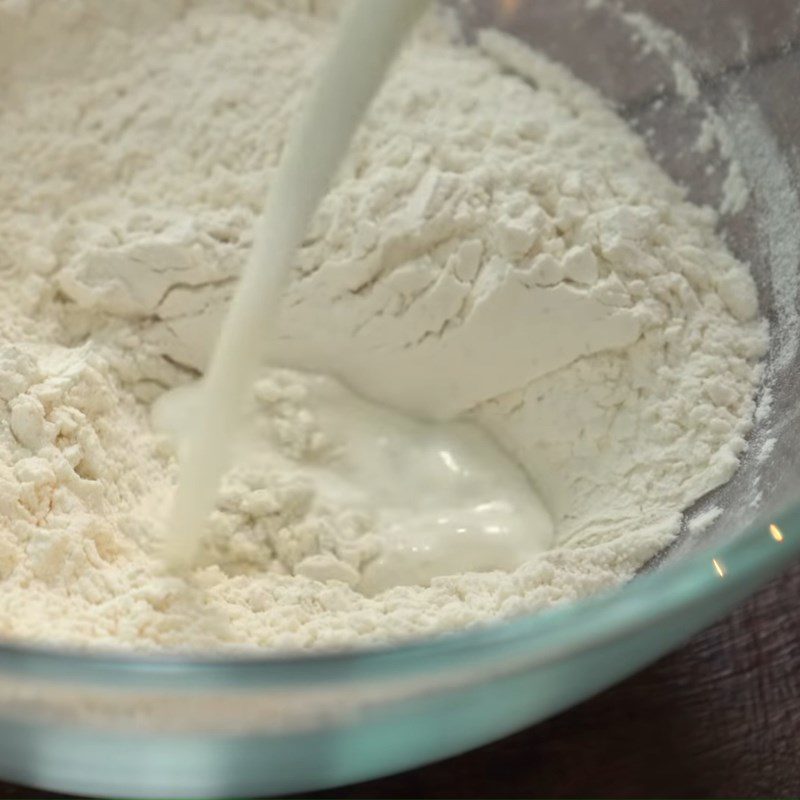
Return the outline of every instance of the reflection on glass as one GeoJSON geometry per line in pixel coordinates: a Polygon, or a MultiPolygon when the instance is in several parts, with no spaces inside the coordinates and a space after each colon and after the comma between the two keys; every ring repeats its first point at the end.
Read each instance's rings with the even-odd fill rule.
{"type": "Polygon", "coordinates": [[[777,525],[773,523],[769,525],[769,530],[772,537],[776,542],[783,542],[784,537],[781,531],[777,525]]]}

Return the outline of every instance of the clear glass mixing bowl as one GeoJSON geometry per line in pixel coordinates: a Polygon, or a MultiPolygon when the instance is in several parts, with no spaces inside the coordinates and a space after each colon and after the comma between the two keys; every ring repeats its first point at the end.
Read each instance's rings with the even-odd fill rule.
{"type": "Polygon", "coordinates": [[[612,9],[591,0],[478,0],[452,4],[468,30],[491,23],[510,31],[570,66],[578,75],[601,89],[644,134],[668,171],[689,187],[693,199],[718,205],[726,169],[724,152],[698,153],[693,147],[707,102],[719,109],[752,192],[748,207],[722,224],[730,245],[755,270],[763,311],[773,325],[767,384],[772,403],[764,402],[749,454],[734,481],[698,505],[698,513],[716,503],[725,510],[704,533],[685,538],[629,585],[604,597],[482,629],[400,647],[349,654],[284,658],[202,659],[98,656],[5,644],[0,647],[0,777],[64,791],[112,796],[212,797],[297,792],[370,778],[435,760],[490,741],[543,718],[598,691],[652,661],[724,613],[800,553],[800,506],[795,505],[800,477],[800,373],[797,348],[798,324],[800,129],[800,11],[795,0],[708,0],[623,0],[612,9]],[[699,94],[693,93],[676,58],[699,79],[699,94]],[[643,25],[638,12],[650,13],[664,28],[643,25]]]}

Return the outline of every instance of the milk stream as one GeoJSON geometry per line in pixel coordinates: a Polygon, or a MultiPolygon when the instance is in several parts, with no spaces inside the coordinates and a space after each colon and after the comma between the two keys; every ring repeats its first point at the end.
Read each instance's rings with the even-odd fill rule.
{"type": "Polygon", "coordinates": [[[203,525],[213,508],[219,481],[229,462],[231,442],[239,424],[245,395],[275,322],[279,297],[288,275],[293,256],[337,168],[360,121],[403,40],[427,5],[429,0],[354,0],[345,12],[335,47],[320,71],[318,81],[301,118],[289,140],[257,228],[252,249],[210,361],[197,414],[181,453],[179,484],[165,545],[166,562],[174,568],[189,566],[196,556],[203,525]]]}
{"type": "MultiPolygon", "coordinates": [[[[190,567],[195,560],[205,522],[213,509],[220,480],[231,460],[248,392],[268,340],[273,336],[279,298],[296,251],[366,109],[382,83],[390,63],[429,0],[353,0],[342,19],[338,39],[322,70],[302,117],[290,137],[254,238],[254,244],[191,413],[162,412],[170,397],[161,400],[162,416],[183,419],[179,485],[164,547],[167,564],[175,570],[190,567]]],[[[519,470],[481,431],[452,423],[418,423],[391,411],[377,411],[343,395],[328,410],[332,423],[349,438],[346,475],[328,476],[327,485],[344,491],[358,484],[381,510],[387,548],[366,573],[364,590],[374,592],[398,583],[424,583],[436,575],[473,570],[511,569],[549,540],[553,528],[548,515],[519,470]]]]}

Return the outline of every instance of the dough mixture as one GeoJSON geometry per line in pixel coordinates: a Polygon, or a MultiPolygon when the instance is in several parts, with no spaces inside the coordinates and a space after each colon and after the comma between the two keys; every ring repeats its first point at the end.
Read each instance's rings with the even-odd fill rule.
{"type": "Polygon", "coordinates": [[[498,33],[485,33],[473,49],[450,44],[435,34],[419,37],[406,49],[357,136],[350,156],[303,245],[279,317],[279,337],[253,390],[251,420],[237,464],[226,477],[197,568],[186,578],[165,573],[158,550],[176,478],[174,447],[152,424],[152,404],[168,389],[190,383],[203,370],[287,135],[334,25],[323,4],[286,0],[124,0],[0,1],[0,635],[21,639],[95,646],[214,649],[343,647],[447,631],[579,598],[626,580],[678,535],[684,508],[732,476],[750,430],[766,337],[752,279],[715,234],[716,213],[693,205],[651,159],[643,143],[598,95],[562,68],[498,33]],[[409,586],[393,571],[391,521],[380,504],[393,493],[331,491],[324,477],[353,456],[354,438],[335,416],[320,412],[319,398],[347,394],[340,381],[364,397],[406,412],[482,426],[527,473],[555,523],[555,543],[516,568],[429,577],[409,586]]]}

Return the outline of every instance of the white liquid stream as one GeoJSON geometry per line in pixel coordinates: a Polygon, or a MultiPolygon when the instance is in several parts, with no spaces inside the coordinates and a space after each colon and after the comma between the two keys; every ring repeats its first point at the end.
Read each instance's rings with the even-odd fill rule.
{"type": "MultiPolygon", "coordinates": [[[[274,327],[280,295],[296,251],[366,109],[382,83],[390,63],[429,0],[354,0],[344,15],[336,44],[322,69],[307,106],[288,143],[255,234],[253,247],[218,340],[192,415],[169,411],[170,396],[161,399],[159,417],[184,418],[179,483],[165,546],[166,563],[178,570],[194,563],[204,526],[213,508],[222,475],[228,468],[246,397],[274,327]]],[[[339,481],[341,491],[357,486],[370,495],[385,524],[386,550],[365,575],[365,590],[377,591],[399,583],[427,583],[432,576],[465,571],[512,568],[548,543],[553,530],[550,518],[519,469],[483,433],[466,425],[421,423],[361,401],[344,391],[320,412],[347,440],[343,474],[325,481],[330,488],[339,481]]]]}

